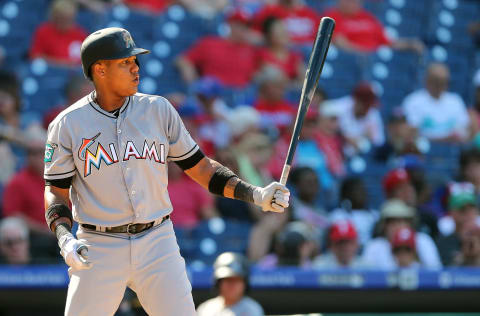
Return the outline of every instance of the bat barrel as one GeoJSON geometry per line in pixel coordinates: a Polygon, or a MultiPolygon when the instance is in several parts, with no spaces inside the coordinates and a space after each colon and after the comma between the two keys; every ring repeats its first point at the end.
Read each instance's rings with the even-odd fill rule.
{"type": "MultiPolygon", "coordinates": [[[[321,20],[307,68],[298,110],[295,124],[286,160],[285,165],[291,166],[300,134],[300,133],[305,117],[319,81],[321,72],[324,64],[335,26],[335,21],[329,17],[324,17],[321,20]]],[[[290,168],[284,169],[282,173],[282,178],[285,182],[290,168]]]]}

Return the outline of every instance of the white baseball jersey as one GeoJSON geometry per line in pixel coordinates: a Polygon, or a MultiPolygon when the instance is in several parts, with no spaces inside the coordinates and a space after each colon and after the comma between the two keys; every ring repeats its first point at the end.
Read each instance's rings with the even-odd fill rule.
{"type": "Polygon", "coordinates": [[[263,316],[264,314],[262,307],[254,300],[247,296],[243,297],[240,301],[235,304],[231,306],[225,306],[223,297],[219,296],[206,301],[199,306],[197,310],[198,316],[263,316]]]}
{"type": "Polygon", "coordinates": [[[65,110],[49,125],[45,156],[45,169],[44,178],[48,180],[61,179],[74,176],[70,193],[73,216],[77,222],[105,226],[115,226],[131,223],[144,223],[153,221],[172,212],[172,207],[167,190],[168,181],[167,170],[167,161],[179,161],[190,157],[198,150],[198,146],[191,137],[173,106],[163,97],[138,93],[127,98],[118,113],[118,117],[114,114],[106,111],[94,102],[94,91],[65,110]]]}

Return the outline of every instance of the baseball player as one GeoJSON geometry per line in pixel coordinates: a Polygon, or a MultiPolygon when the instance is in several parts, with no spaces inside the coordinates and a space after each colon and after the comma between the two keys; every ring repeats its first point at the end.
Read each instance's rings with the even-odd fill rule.
{"type": "Polygon", "coordinates": [[[225,252],[218,256],[214,264],[214,280],[215,286],[220,294],[216,297],[206,301],[199,306],[197,310],[199,316],[264,316],[263,308],[253,299],[244,295],[248,288],[248,281],[249,269],[247,260],[243,255],[231,252],[225,252]]]}
{"type": "Polygon", "coordinates": [[[141,304],[149,315],[194,315],[195,311],[184,260],[180,254],[169,215],[172,209],[167,190],[167,162],[175,162],[190,177],[214,194],[254,203],[265,211],[282,212],[288,206],[289,192],[285,186],[275,182],[263,188],[253,186],[239,179],[232,171],[204,155],[185,128],[178,114],[164,97],[137,93],[139,80],[137,55],[149,53],[147,49],[137,48],[128,30],[118,28],[107,28],[91,33],[81,45],[82,66],[85,76],[93,81],[95,90],[59,114],[49,126],[45,154],[45,213],[47,224],[57,237],[62,256],[69,267],[70,280],[64,314],[73,316],[113,315],[118,307],[127,286],[135,291],[141,304]],[[72,221],[78,222],[79,226],[76,237],[71,234],[72,221]]]}

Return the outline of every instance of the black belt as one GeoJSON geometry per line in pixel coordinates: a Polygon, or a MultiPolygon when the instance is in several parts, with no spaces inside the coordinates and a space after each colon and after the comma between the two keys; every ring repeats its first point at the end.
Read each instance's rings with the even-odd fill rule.
{"type": "MultiPolygon", "coordinates": [[[[105,227],[104,231],[100,226],[88,224],[80,224],[80,226],[89,230],[100,231],[108,233],[120,233],[137,234],[147,230],[153,227],[156,221],[154,221],[147,223],[132,223],[119,226],[111,227],[105,227]]],[[[159,224],[161,224],[170,218],[170,215],[165,215],[162,219],[159,224]]]]}

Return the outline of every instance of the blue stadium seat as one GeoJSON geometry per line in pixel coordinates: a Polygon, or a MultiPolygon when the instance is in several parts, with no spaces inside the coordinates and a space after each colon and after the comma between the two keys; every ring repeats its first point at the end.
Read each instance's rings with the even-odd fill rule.
{"type": "Polygon", "coordinates": [[[61,67],[57,67],[50,65],[41,59],[37,59],[28,64],[20,73],[22,81],[22,96],[24,100],[24,110],[33,111],[41,115],[42,115],[51,108],[60,104],[65,100],[63,100],[64,88],[70,76],[80,73],[80,69],[73,69],[61,67]]]}
{"type": "Polygon", "coordinates": [[[200,260],[206,263],[212,263],[219,254],[226,251],[231,251],[245,253],[247,248],[251,226],[249,223],[227,220],[220,218],[214,218],[201,222],[192,232],[192,237],[196,242],[195,254],[194,254],[192,259],[200,260]]]}

